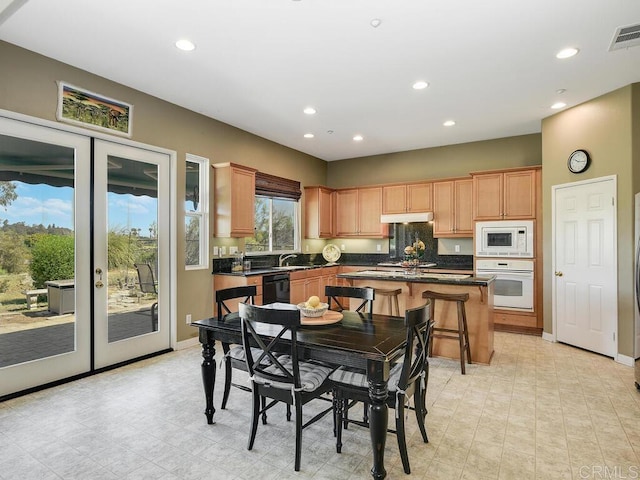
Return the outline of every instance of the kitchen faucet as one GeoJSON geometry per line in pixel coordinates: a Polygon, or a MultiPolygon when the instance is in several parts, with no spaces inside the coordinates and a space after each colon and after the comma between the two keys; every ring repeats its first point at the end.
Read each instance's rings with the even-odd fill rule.
{"type": "Polygon", "coordinates": [[[284,253],[280,255],[279,260],[279,266],[282,267],[284,261],[290,258],[294,258],[298,256],[294,254],[286,254],[284,253]]]}

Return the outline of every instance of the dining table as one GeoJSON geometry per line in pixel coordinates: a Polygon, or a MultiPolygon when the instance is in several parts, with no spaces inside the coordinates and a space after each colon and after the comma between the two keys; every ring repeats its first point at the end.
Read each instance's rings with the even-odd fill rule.
{"type": "MultiPolygon", "coordinates": [[[[361,369],[366,372],[369,385],[369,426],[372,449],[372,463],[371,474],[374,479],[384,479],[386,475],[384,459],[388,421],[388,409],[387,405],[389,373],[392,365],[402,357],[406,340],[406,330],[403,317],[380,314],[362,313],[343,310],[340,321],[326,325],[306,325],[302,316],[302,326],[297,333],[297,342],[301,359],[321,361],[337,367],[344,366],[361,369]]],[[[208,424],[213,424],[215,411],[213,400],[216,376],[215,350],[216,342],[235,344],[242,344],[240,318],[236,315],[230,315],[221,320],[215,317],[195,321],[191,324],[198,328],[203,360],[201,367],[206,404],[205,413],[208,424]]],[[[261,325],[257,332],[266,339],[272,338],[280,330],[274,326],[261,325]]]]}

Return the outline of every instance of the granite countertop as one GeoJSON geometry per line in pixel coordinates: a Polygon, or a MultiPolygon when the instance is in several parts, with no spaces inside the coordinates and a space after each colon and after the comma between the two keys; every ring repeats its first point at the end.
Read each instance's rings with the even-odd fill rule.
{"type": "Polygon", "coordinates": [[[427,283],[480,286],[487,286],[495,280],[495,276],[481,277],[476,277],[472,275],[462,274],[435,273],[423,272],[410,273],[401,270],[395,271],[365,270],[355,272],[338,274],[338,278],[355,279],[363,279],[387,281],[395,281],[417,283],[427,283]]]}

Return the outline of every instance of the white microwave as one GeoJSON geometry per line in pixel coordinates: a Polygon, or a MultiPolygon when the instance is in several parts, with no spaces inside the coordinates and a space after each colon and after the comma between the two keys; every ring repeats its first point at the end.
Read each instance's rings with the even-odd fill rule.
{"type": "Polygon", "coordinates": [[[476,222],[475,240],[476,250],[475,252],[477,257],[511,257],[532,258],[534,255],[534,228],[532,220],[517,220],[513,221],[490,221],[476,222]]]}

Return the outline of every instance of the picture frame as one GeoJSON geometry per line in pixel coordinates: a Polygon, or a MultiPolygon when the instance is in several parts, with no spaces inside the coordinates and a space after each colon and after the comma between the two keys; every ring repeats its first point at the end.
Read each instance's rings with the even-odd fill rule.
{"type": "Polygon", "coordinates": [[[128,137],[132,136],[133,105],[75,86],[63,81],[58,81],[58,102],[56,116],[58,121],[60,121],[109,133],[128,137]]]}

